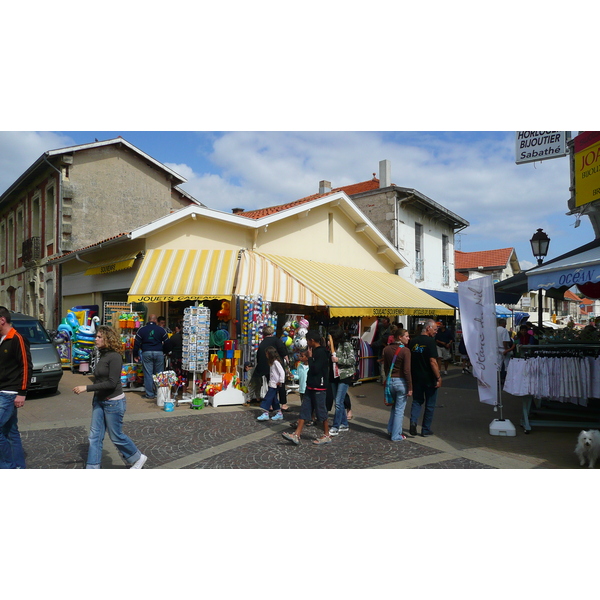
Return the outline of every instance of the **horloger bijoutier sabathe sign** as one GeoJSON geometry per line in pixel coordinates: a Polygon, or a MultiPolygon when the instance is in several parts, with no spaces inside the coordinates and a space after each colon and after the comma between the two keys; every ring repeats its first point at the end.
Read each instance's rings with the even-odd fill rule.
{"type": "Polygon", "coordinates": [[[567,149],[566,142],[567,132],[561,131],[516,131],[516,164],[545,160],[552,158],[562,157],[567,155],[567,149]]]}

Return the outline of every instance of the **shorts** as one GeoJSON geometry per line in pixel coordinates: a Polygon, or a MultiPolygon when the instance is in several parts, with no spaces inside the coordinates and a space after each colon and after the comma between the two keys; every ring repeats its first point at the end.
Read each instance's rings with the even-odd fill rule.
{"type": "Polygon", "coordinates": [[[313,410],[316,414],[316,419],[322,422],[326,421],[328,418],[326,407],[326,390],[317,390],[307,389],[305,393],[302,397],[302,401],[299,418],[306,421],[312,420],[313,410]]]}
{"type": "Polygon", "coordinates": [[[438,346],[438,357],[445,361],[447,361],[451,360],[451,354],[449,349],[441,347],[438,346]]]}

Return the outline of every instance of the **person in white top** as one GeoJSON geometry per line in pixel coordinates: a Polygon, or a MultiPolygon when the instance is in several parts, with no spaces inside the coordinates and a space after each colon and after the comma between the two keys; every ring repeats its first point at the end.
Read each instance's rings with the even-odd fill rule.
{"type": "Polygon", "coordinates": [[[276,413],[271,419],[274,420],[283,420],[283,416],[278,398],[278,389],[285,384],[285,372],[281,363],[281,359],[279,353],[275,347],[271,346],[266,349],[266,354],[270,369],[268,389],[267,393],[261,403],[262,414],[256,419],[261,421],[265,420],[269,420],[269,411],[272,406],[276,413]]]}
{"type": "Polygon", "coordinates": [[[500,372],[501,381],[503,382],[506,376],[506,372],[511,355],[515,345],[511,338],[509,333],[506,329],[506,319],[498,319],[497,324],[497,340],[498,362],[498,369],[500,372]]]}

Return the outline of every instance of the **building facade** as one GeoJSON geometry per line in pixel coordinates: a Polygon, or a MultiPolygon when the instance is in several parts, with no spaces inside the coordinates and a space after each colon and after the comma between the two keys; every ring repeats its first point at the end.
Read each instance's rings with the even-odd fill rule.
{"type": "Polygon", "coordinates": [[[59,322],[60,266],[48,261],[54,257],[130,230],[189,205],[202,205],[178,187],[185,179],[122,138],[47,151],[23,173],[16,180],[0,197],[0,303],[10,309],[40,318],[47,327],[54,328],[59,322]]]}
{"type": "Polygon", "coordinates": [[[370,181],[343,188],[356,204],[380,230],[389,241],[406,257],[408,265],[398,271],[399,275],[421,288],[442,291],[455,291],[456,285],[454,276],[455,234],[469,226],[469,222],[416,190],[395,185],[391,180],[391,164],[389,160],[382,160],[379,164],[379,178],[375,177],[370,181]]]}

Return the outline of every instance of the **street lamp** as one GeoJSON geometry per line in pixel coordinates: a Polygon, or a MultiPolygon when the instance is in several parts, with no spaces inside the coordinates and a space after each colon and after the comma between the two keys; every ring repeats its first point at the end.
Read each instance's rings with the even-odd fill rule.
{"type": "MultiPolygon", "coordinates": [[[[537,260],[539,266],[543,264],[543,259],[547,256],[549,247],[550,239],[544,231],[540,228],[533,235],[530,241],[533,255],[537,260]]],[[[540,287],[538,294],[538,326],[542,329],[542,290],[540,287]]]]}

